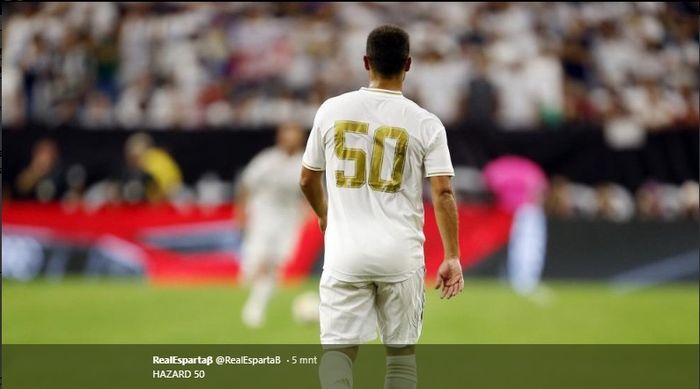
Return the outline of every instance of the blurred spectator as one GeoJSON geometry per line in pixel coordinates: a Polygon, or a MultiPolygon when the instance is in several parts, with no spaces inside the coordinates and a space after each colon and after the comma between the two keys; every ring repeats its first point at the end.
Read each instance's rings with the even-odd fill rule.
{"type": "Polygon", "coordinates": [[[645,132],[642,123],[643,118],[634,115],[617,94],[613,92],[612,94],[605,96],[610,99],[604,108],[604,118],[603,128],[606,141],[613,149],[626,149],[639,147],[645,142],[645,132]]]}
{"type": "Polygon", "coordinates": [[[626,106],[641,125],[646,128],[652,130],[657,130],[667,128],[674,123],[674,118],[680,116],[684,110],[684,102],[679,93],[662,90],[658,82],[651,80],[646,80],[640,85],[623,89],[623,97],[626,106]]]}
{"type": "Polygon", "coordinates": [[[115,123],[111,99],[109,95],[101,91],[95,90],[86,96],[85,104],[80,115],[80,124],[85,128],[90,128],[94,129],[114,127],[115,123]]]}
{"type": "Polygon", "coordinates": [[[700,218],[700,186],[697,181],[692,181],[688,180],[680,188],[680,197],[681,211],[684,215],[683,216],[697,220],[700,218]]]}
{"type": "Polygon", "coordinates": [[[649,219],[675,220],[682,216],[681,190],[677,187],[669,184],[649,181],[637,190],[637,205],[641,219],[649,219]]]}
{"type": "Polygon", "coordinates": [[[164,149],[154,146],[153,141],[149,135],[142,133],[137,133],[127,139],[124,150],[126,165],[121,177],[122,183],[122,197],[129,202],[145,200],[156,202],[169,199],[176,195],[182,184],[182,177],[178,165],[164,149]]]}
{"type": "Polygon", "coordinates": [[[492,128],[496,122],[495,117],[498,110],[498,96],[494,85],[488,76],[488,59],[482,52],[478,52],[475,57],[474,70],[467,86],[466,95],[462,107],[462,114],[464,117],[464,126],[468,129],[472,128],[477,129],[487,129],[492,128]]]}
{"type": "Polygon", "coordinates": [[[498,204],[501,208],[513,214],[513,222],[510,230],[508,252],[508,277],[512,288],[518,293],[525,295],[533,294],[538,286],[543,268],[546,255],[547,227],[544,206],[545,194],[548,184],[544,171],[534,162],[522,157],[507,155],[493,160],[484,167],[484,180],[489,189],[494,193],[498,204]]]}
{"type": "Polygon", "coordinates": [[[379,23],[399,23],[411,33],[415,65],[407,82],[407,96],[420,102],[451,126],[464,120],[460,96],[466,91],[468,113],[479,123],[494,119],[488,126],[529,129],[559,125],[562,119],[588,123],[608,122],[605,93],[621,96],[621,103],[644,131],[677,125],[698,126],[698,20],[696,3],[498,3],[91,3],[14,3],[6,7],[7,23],[3,40],[3,125],[21,125],[30,121],[53,126],[67,124],[100,129],[114,124],[128,128],[185,128],[276,125],[291,120],[308,125],[322,99],[365,84],[361,61],[367,32],[379,23]],[[211,100],[211,87],[222,84],[222,93],[211,100]]]}
{"type": "Polygon", "coordinates": [[[537,108],[540,119],[542,123],[548,126],[558,126],[562,121],[564,114],[564,99],[563,72],[560,59],[556,54],[556,50],[552,42],[544,41],[540,52],[529,62],[527,72],[527,77],[534,86],[534,97],[538,104],[537,108]]]}
{"type": "Polygon", "coordinates": [[[629,192],[623,187],[617,184],[609,183],[598,186],[596,191],[598,198],[600,216],[605,219],[616,222],[622,222],[630,220],[635,215],[635,206],[633,198],[629,192]]]}
{"type": "Polygon", "coordinates": [[[526,130],[537,126],[541,123],[538,114],[538,102],[535,93],[534,81],[528,78],[526,59],[518,57],[518,53],[514,51],[515,47],[504,46],[498,46],[498,51],[492,54],[497,64],[492,71],[492,76],[499,92],[498,121],[506,129],[526,130]]]}
{"type": "Polygon", "coordinates": [[[568,218],[573,216],[573,208],[571,198],[569,191],[569,182],[565,177],[559,176],[555,176],[551,178],[550,189],[547,196],[545,205],[548,213],[551,215],[562,218],[568,218]]]}
{"type": "Polygon", "coordinates": [[[21,171],[16,180],[14,197],[21,199],[31,199],[46,202],[59,199],[66,190],[66,183],[64,177],[64,170],[61,164],[60,157],[60,153],[57,145],[53,140],[45,138],[38,141],[33,147],[31,160],[28,166],[21,171]]]}
{"type": "Polygon", "coordinates": [[[554,176],[551,181],[550,191],[546,200],[546,207],[549,214],[557,217],[566,218],[580,218],[589,220],[600,216],[599,209],[600,206],[599,199],[595,190],[589,186],[578,183],[571,182],[563,176],[554,176]]]}
{"type": "Polygon", "coordinates": [[[568,183],[568,193],[570,197],[570,203],[572,207],[573,215],[576,217],[586,219],[592,219],[599,215],[599,207],[600,205],[597,200],[595,190],[589,186],[578,183],[568,183]]]}
{"type": "Polygon", "coordinates": [[[697,127],[700,122],[700,94],[697,89],[695,90],[688,86],[682,87],[681,95],[684,103],[683,107],[675,118],[676,124],[688,127],[697,127]]]}
{"type": "Polygon", "coordinates": [[[454,123],[458,117],[459,100],[467,80],[468,68],[463,59],[459,58],[460,52],[452,37],[440,35],[439,30],[434,32],[427,32],[429,39],[435,40],[429,43],[429,47],[413,50],[412,54],[415,62],[406,81],[407,87],[406,93],[411,96],[426,109],[439,117],[446,123],[454,123]]]}
{"type": "Polygon", "coordinates": [[[563,109],[564,121],[573,124],[590,124],[596,122],[600,122],[600,112],[588,97],[585,85],[573,79],[568,79],[564,85],[564,105],[563,109]]]}

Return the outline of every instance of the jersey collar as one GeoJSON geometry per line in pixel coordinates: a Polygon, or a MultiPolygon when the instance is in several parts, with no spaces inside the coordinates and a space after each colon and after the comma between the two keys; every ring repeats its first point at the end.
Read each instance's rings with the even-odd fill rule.
{"type": "Polygon", "coordinates": [[[382,93],[394,95],[402,96],[402,92],[398,91],[389,90],[377,88],[365,87],[361,87],[360,90],[362,90],[372,92],[382,93]]]}

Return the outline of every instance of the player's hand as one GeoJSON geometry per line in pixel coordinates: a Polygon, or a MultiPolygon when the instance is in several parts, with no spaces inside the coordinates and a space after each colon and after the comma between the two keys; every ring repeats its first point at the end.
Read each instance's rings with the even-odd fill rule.
{"type": "Polygon", "coordinates": [[[464,286],[464,282],[462,270],[459,259],[444,259],[438,270],[437,281],[435,289],[441,289],[441,299],[445,298],[449,299],[462,292],[464,286]]]}

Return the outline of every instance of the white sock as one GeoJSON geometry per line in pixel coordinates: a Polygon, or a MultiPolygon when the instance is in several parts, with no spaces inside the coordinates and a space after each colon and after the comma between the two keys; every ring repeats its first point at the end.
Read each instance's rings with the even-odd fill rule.
{"type": "Polygon", "coordinates": [[[387,356],[386,361],[386,371],[384,389],[415,389],[417,385],[417,376],[416,357],[414,353],[413,355],[387,356]]]}
{"type": "Polygon", "coordinates": [[[352,370],[353,362],[347,354],[339,351],[328,351],[323,354],[319,367],[319,378],[322,389],[352,389],[353,385],[353,379],[352,370]]]}

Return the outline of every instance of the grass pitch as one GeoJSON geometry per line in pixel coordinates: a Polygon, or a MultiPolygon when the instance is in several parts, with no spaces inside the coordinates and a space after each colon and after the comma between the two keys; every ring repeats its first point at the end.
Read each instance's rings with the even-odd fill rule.
{"type": "MultiPolygon", "coordinates": [[[[198,343],[207,344],[318,343],[318,325],[299,325],[292,320],[291,307],[294,297],[306,290],[317,290],[318,279],[311,279],[303,284],[279,288],[270,305],[266,325],[258,330],[247,329],[240,321],[240,313],[247,291],[235,286],[154,286],[141,281],[109,281],[70,279],[62,282],[39,281],[24,283],[3,281],[2,306],[3,343],[161,343],[165,344],[198,343]]],[[[606,283],[548,283],[544,294],[535,299],[517,296],[501,282],[467,279],[464,293],[453,300],[440,300],[437,291],[427,289],[422,343],[476,344],[509,343],[698,343],[698,283],[661,286],[629,293],[618,293],[606,283]]]]}

